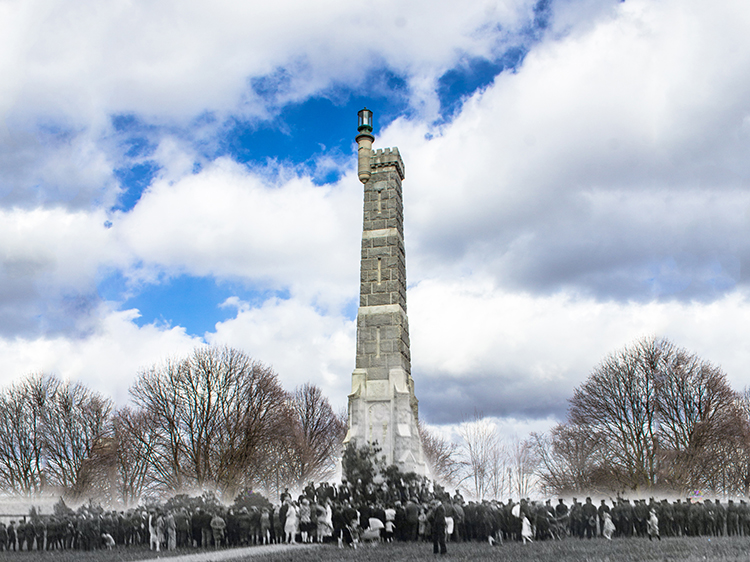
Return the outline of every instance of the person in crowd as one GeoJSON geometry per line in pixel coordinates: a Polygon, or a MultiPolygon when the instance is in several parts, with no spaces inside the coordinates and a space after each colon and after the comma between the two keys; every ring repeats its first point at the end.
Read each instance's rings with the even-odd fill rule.
{"type": "MultiPolygon", "coordinates": [[[[588,539],[597,536],[597,524],[598,514],[596,506],[594,506],[590,497],[586,497],[586,503],[581,507],[582,519],[582,524],[585,530],[585,534],[588,539]]],[[[581,538],[583,538],[583,533],[582,531],[581,538]]]]}
{"type": "Polygon", "coordinates": [[[8,550],[17,551],[17,537],[16,530],[17,528],[15,520],[11,520],[7,528],[8,540],[8,550]]]}
{"type": "Polygon", "coordinates": [[[651,509],[649,513],[649,517],[647,523],[647,531],[649,540],[653,540],[654,536],[660,540],[661,539],[659,532],[659,523],[657,514],[655,509],[651,509]]]}
{"type": "Polygon", "coordinates": [[[332,519],[333,515],[332,504],[332,500],[326,496],[323,504],[317,504],[317,540],[319,544],[324,542],[333,535],[333,523],[332,519]]]}
{"type": "Polygon", "coordinates": [[[299,521],[298,516],[298,509],[295,503],[287,500],[287,506],[284,530],[287,544],[296,544],[296,537],[298,530],[298,525],[299,521]]]}
{"type": "Polygon", "coordinates": [[[612,520],[611,515],[609,511],[604,511],[602,518],[603,523],[602,526],[602,535],[606,539],[611,541],[613,535],[615,531],[615,526],[612,520]]]}
{"type": "Polygon", "coordinates": [[[358,528],[360,516],[359,512],[353,507],[349,499],[345,499],[343,503],[343,507],[341,516],[343,525],[340,544],[344,543],[355,548],[356,548],[356,529],[358,528]]]}
{"type": "Polygon", "coordinates": [[[285,501],[283,504],[275,506],[273,512],[273,522],[272,520],[274,538],[276,543],[279,544],[283,543],[285,538],[285,525],[286,513],[288,509],[288,505],[285,501]]]}
{"type": "Polygon", "coordinates": [[[405,528],[402,535],[406,541],[416,541],[419,535],[420,519],[420,508],[415,497],[409,497],[404,508],[405,514],[405,528]]]}
{"type": "Polygon", "coordinates": [[[429,522],[427,517],[427,513],[425,509],[421,508],[419,512],[418,519],[418,534],[419,540],[423,541],[427,540],[429,522]]]}
{"type": "Polygon", "coordinates": [[[101,536],[104,547],[108,550],[113,550],[113,549],[116,545],[115,539],[113,538],[111,534],[107,533],[102,533],[101,536]]]}
{"type": "Polygon", "coordinates": [[[447,553],[446,540],[446,525],[445,506],[440,500],[435,499],[429,514],[427,518],[430,524],[433,544],[433,553],[444,555],[447,553]]]}
{"type": "Polygon", "coordinates": [[[163,522],[161,521],[161,517],[157,512],[151,511],[149,518],[149,534],[150,532],[149,546],[150,550],[160,551],[162,539],[161,534],[163,527],[163,522]]]}
{"type": "Polygon", "coordinates": [[[529,519],[526,514],[522,514],[522,526],[521,533],[523,544],[529,543],[533,542],[533,532],[531,524],[529,519]]]}
{"type": "Polygon", "coordinates": [[[190,520],[186,508],[181,508],[174,513],[175,528],[176,536],[176,548],[182,548],[186,547],[190,544],[188,539],[190,532],[190,520]]]}
{"type": "Polygon", "coordinates": [[[226,521],[222,516],[218,509],[211,518],[210,525],[214,546],[215,549],[221,548],[224,543],[226,536],[226,521]]]}
{"type": "Polygon", "coordinates": [[[176,522],[173,511],[169,510],[164,520],[164,524],[167,546],[168,550],[172,551],[176,550],[177,544],[177,537],[176,522]]]}
{"type": "Polygon", "coordinates": [[[0,520],[0,551],[4,551],[8,550],[8,537],[7,526],[0,520]]]}
{"type": "Polygon", "coordinates": [[[259,519],[260,531],[259,540],[258,544],[266,545],[271,544],[271,528],[272,530],[271,512],[268,507],[263,507],[260,511],[260,521],[259,519]]]}
{"type": "MultiPolygon", "coordinates": [[[[301,537],[303,543],[308,543],[312,538],[310,533],[311,529],[311,510],[309,497],[307,496],[301,498],[299,508],[299,526],[301,537]]],[[[314,487],[309,484],[306,490],[312,490],[310,493],[314,495],[314,487]]]]}

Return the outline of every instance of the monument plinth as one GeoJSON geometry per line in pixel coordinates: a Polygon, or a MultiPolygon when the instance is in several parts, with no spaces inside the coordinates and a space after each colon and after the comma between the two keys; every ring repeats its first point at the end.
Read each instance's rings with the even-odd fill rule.
{"type": "Polygon", "coordinates": [[[352,390],[348,398],[348,431],[344,443],[352,442],[358,446],[378,443],[388,465],[395,464],[404,472],[423,474],[427,471],[418,430],[418,404],[411,375],[409,334],[406,301],[406,270],[403,223],[402,181],[406,172],[398,148],[372,149],[372,113],[366,109],[359,112],[358,159],[358,175],[364,186],[364,209],[361,258],[360,299],[357,320],[356,367],[352,376],[352,390]]]}

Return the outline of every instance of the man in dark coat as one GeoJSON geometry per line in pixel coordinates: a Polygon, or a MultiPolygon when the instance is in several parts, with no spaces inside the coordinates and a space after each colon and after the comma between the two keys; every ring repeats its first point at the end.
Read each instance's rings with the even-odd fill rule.
{"type": "MultiPolygon", "coordinates": [[[[586,503],[581,508],[583,529],[585,530],[585,534],[588,539],[596,536],[598,512],[596,506],[594,506],[590,497],[586,497],[586,503]]],[[[580,538],[583,538],[583,530],[580,538]]]]}
{"type": "MultiPolygon", "coordinates": [[[[21,520],[16,527],[17,542],[18,546],[18,552],[23,551],[25,545],[27,545],[27,550],[31,550],[32,547],[31,542],[33,542],[33,538],[29,541],[28,534],[27,524],[25,520],[21,520]]],[[[33,526],[31,529],[31,533],[33,533],[33,526]]]]}
{"type": "Polygon", "coordinates": [[[465,514],[462,503],[455,500],[453,504],[454,510],[454,537],[457,542],[464,541],[465,539],[465,514]]]}
{"type": "Polygon", "coordinates": [[[686,511],[685,504],[681,504],[681,499],[677,499],[673,507],[674,511],[674,517],[675,523],[674,522],[675,536],[684,536],[686,533],[686,511]]]}
{"type": "Polygon", "coordinates": [[[419,522],[419,507],[416,502],[416,498],[410,498],[407,502],[405,507],[406,523],[405,540],[410,541],[416,541],[417,539],[419,522]]]}
{"type": "Polygon", "coordinates": [[[737,508],[732,500],[728,500],[728,505],[726,509],[727,533],[728,536],[737,536],[739,533],[739,528],[738,523],[739,519],[738,512],[737,508]]]}
{"type": "Polygon", "coordinates": [[[16,532],[16,522],[12,520],[9,524],[7,528],[8,542],[8,550],[17,551],[17,545],[16,541],[17,537],[16,532]]]}
{"type": "Polygon", "coordinates": [[[647,523],[649,516],[649,510],[644,500],[642,499],[636,501],[634,507],[633,507],[634,523],[635,530],[638,537],[645,537],[647,533],[647,523]]]}
{"type": "Polygon", "coordinates": [[[433,551],[436,555],[439,551],[443,555],[447,553],[445,531],[446,531],[445,508],[442,502],[436,499],[428,517],[431,526],[433,545],[433,551]]]}
{"type": "Polygon", "coordinates": [[[189,537],[191,529],[191,522],[185,507],[176,512],[174,516],[176,533],[177,547],[182,548],[189,546],[189,537]]]}
{"type": "Polygon", "coordinates": [[[8,549],[8,535],[6,525],[0,520],[0,551],[4,551],[8,549]]]}
{"type": "Polygon", "coordinates": [[[571,536],[583,538],[585,533],[585,527],[583,523],[583,519],[582,506],[574,496],[569,512],[570,530],[571,536]]]}

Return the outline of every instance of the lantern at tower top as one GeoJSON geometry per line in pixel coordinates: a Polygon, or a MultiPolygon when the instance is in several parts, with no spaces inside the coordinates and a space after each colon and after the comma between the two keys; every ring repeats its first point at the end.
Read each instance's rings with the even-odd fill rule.
{"type": "Polygon", "coordinates": [[[372,133],[373,127],[372,125],[373,121],[373,112],[365,107],[358,112],[358,130],[360,133],[364,132],[368,133],[372,133]]]}
{"type": "Polygon", "coordinates": [[[359,133],[355,139],[358,145],[358,178],[364,185],[368,181],[371,175],[371,158],[372,144],[374,140],[372,133],[373,112],[365,107],[358,112],[358,131],[359,133]]]}

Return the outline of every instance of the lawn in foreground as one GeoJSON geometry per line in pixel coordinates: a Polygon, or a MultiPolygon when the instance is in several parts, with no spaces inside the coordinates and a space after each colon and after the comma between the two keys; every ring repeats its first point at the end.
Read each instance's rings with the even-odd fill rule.
{"type": "MultiPolygon", "coordinates": [[[[277,553],[245,558],[248,562],[343,562],[347,561],[368,562],[407,562],[433,559],[468,562],[476,560],[491,560],[519,562],[621,562],[679,561],[696,562],[700,561],[747,562],[750,558],[750,537],[676,538],[650,542],[646,539],[622,539],[609,542],[602,539],[587,540],[571,539],[541,542],[524,545],[516,542],[493,547],[485,543],[449,543],[447,556],[434,556],[431,543],[400,543],[371,545],[362,545],[356,550],[349,548],[339,549],[334,546],[322,546],[305,549],[294,547],[277,553]]],[[[123,562],[159,558],[166,560],[172,555],[195,554],[208,551],[185,549],[174,553],[162,552],[158,554],[142,548],[121,548],[111,551],[103,550],[90,552],[70,551],[35,552],[0,552],[2,562],[21,562],[42,560],[46,562],[123,562]]]]}
{"type": "Polygon", "coordinates": [[[548,541],[524,545],[516,542],[493,547],[484,543],[449,544],[447,556],[435,556],[432,552],[432,545],[427,543],[411,544],[381,544],[373,547],[368,545],[361,546],[357,550],[328,547],[301,552],[287,551],[262,557],[266,562],[331,562],[348,561],[371,562],[403,562],[427,559],[454,560],[460,561],[489,560],[520,562],[581,562],[608,561],[612,562],[683,561],[695,562],[704,561],[747,562],[750,558],[750,537],[736,538],[677,538],[651,542],[646,539],[627,539],[608,541],[601,539],[589,540],[569,539],[561,541],[548,541]]]}

